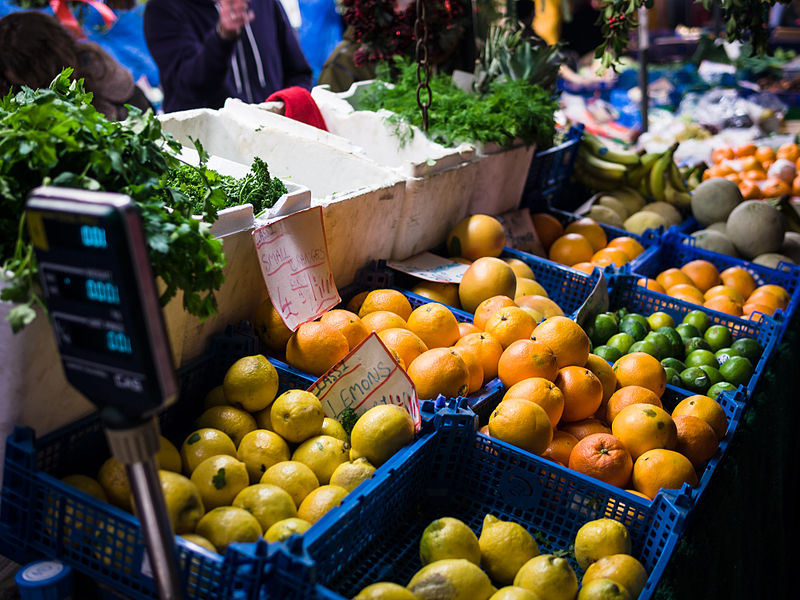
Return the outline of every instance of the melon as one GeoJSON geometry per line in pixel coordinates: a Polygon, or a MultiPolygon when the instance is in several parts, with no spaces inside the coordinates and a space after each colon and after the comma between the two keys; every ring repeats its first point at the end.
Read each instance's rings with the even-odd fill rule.
{"type": "Polygon", "coordinates": [[[739,253],[744,257],[751,260],[762,254],[778,252],[783,241],[785,228],[783,217],[779,210],[766,202],[750,200],[740,203],[730,214],[726,223],[727,234],[739,253]]]}
{"type": "Polygon", "coordinates": [[[704,227],[720,221],[726,221],[731,212],[744,200],[737,184],[725,178],[710,178],[698,185],[692,192],[691,207],[693,216],[704,227]]]}
{"type": "Polygon", "coordinates": [[[624,227],[624,219],[616,212],[612,209],[606,206],[594,204],[586,215],[591,218],[596,222],[616,227],[620,229],[624,227]]]}
{"type": "Polygon", "coordinates": [[[753,258],[753,263],[775,269],[777,268],[781,262],[788,264],[795,264],[790,257],[777,253],[765,253],[753,258]]]}
{"type": "Polygon", "coordinates": [[[726,255],[736,257],[738,254],[734,245],[727,236],[715,230],[705,229],[690,234],[695,240],[696,247],[726,255]]]}
{"type": "Polygon", "coordinates": [[[645,205],[641,210],[642,211],[653,212],[662,216],[665,220],[667,224],[667,227],[680,224],[683,219],[679,211],[671,204],[664,202],[654,202],[645,205]]]}
{"type": "Polygon", "coordinates": [[[727,226],[725,221],[720,221],[710,225],[706,227],[706,230],[717,231],[727,236],[727,226]]]}
{"type": "Polygon", "coordinates": [[[792,231],[787,231],[785,234],[784,241],[779,250],[780,254],[787,256],[792,259],[796,263],[800,263],[800,233],[792,231]]]}
{"type": "Polygon", "coordinates": [[[604,194],[604,195],[611,196],[620,201],[625,207],[629,216],[639,211],[645,204],[646,200],[637,190],[625,187],[604,194]]]}
{"type": "Polygon", "coordinates": [[[656,229],[667,226],[666,220],[660,215],[654,212],[645,211],[641,211],[630,216],[624,223],[624,229],[632,233],[639,235],[648,229],[656,229]]]}

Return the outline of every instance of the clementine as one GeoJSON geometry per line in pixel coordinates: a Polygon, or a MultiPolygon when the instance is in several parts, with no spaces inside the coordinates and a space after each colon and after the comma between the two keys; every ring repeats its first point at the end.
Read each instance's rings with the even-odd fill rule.
{"type": "Polygon", "coordinates": [[[463,396],[467,393],[469,385],[469,371],[463,359],[455,352],[447,348],[434,348],[422,353],[408,365],[407,372],[415,386],[419,399],[434,399],[440,394],[446,397],[453,398],[463,396]]]}
{"type": "Polygon", "coordinates": [[[498,366],[499,360],[504,351],[499,341],[490,334],[483,332],[469,334],[461,338],[456,342],[455,347],[464,347],[473,351],[481,363],[484,374],[484,384],[497,376],[498,366]]]}
{"type": "Polygon", "coordinates": [[[434,348],[446,348],[453,345],[460,338],[457,320],[451,310],[444,305],[437,302],[430,302],[415,308],[407,319],[407,327],[421,339],[429,349],[434,348]]]}
{"type": "Polygon", "coordinates": [[[633,466],[632,457],[623,442],[613,435],[602,433],[596,433],[587,436],[577,442],[570,455],[568,466],[572,469],[600,480],[610,485],[624,487],[630,479],[633,466]]]}
{"type": "Polygon", "coordinates": [[[390,289],[377,289],[369,292],[365,297],[358,312],[358,316],[362,318],[368,313],[378,311],[387,311],[395,313],[406,321],[412,312],[411,304],[404,294],[396,290],[390,289]]]}
{"type": "Polygon", "coordinates": [[[651,390],[660,398],[666,387],[666,375],[663,367],[656,358],[648,354],[640,352],[635,352],[626,355],[617,360],[612,368],[617,378],[618,386],[638,385],[651,390]]]}

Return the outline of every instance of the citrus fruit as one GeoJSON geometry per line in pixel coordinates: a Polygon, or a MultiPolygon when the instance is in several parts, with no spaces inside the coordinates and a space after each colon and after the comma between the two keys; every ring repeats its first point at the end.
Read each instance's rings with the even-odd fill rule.
{"type": "Polygon", "coordinates": [[[504,295],[497,295],[484,300],[475,308],[474,315],[473,324],[481,330],[485,330],[486,323],[493,314],[502,308],[517,306],[515,302],[511,297],[504,295]]]}
{"type": "Polygon", "coordinates": [[[662,285],[655,279],[645,278],[641,278],[636,281],[637,286],[645,287],[647,289],[657,292],[662,293],[666,293],[666,291],[662,285]]]}
{"type": "Polygon", "coordinates": [[[255,484],[245,488],[237,494],[231,505],[246,510],[256,518],[261,527],[264,532],[275,523],[285,519],[297,517],[296,507],[290,495],[280,487],[269,484],[255,484]]]}
{"type": "Polygon", "coordinates": [[[351,312],[358,314],[365,298],[369,294],[370,290],[365,290],[357,293],[349,299],[345,307],[345,308],[351,312]]]}
{"type": "Polygon", "coordinates": [[[710,384],[709,388],[716,384],[724,382],[724,379],[719,370],[715,366],[707,365],[700,365],[699,369],[700,368],[707,376],[710,384]]]}
{"type": "Polygon", "coordinates": [[[617,248],[603,248],[593,253],[591,260],[591,264],[603,267],[610,265],[620,267],[631,260],[629,256],[623,251],[617,248]]]}
{"type": "Polygon", "coordinates": [[[548,345],[555,355],[559,369],[566,366],[585,366],[590,348],[590,340],[581,327],[569,318],[560,316],[555,316],[546,319],[537,325],[530,338],[548,345]]]}
{"type": "Polygon", "coordinates": [[[666,383],[673,386],[680,387],[682,383],[679,371],[674,368],[670,367],[665,367],[666,383]]]}
{"type": "Polygon", "coordinates": [[[577,421],[592,416],[601,405],[603,396],[603,387],[597,376],[585,367],[569,366],[560,369],[554,383],[562,391],[564,398],[564,408],[562,416],[563,421],[577,421]]]}
{"type": "Polygon", "coordinates": [[[521,567],[514,578],[514,585],[528,589],[541,597],[550,600],[572,600],[576,597],[578,589],[578,580],[567,559],[546,554],[533,557],[521,567]]]}
{"type": "Polygon", "coordinates": [[[648,404],[633,404],[622,409],[611,423],[612,433],[625,445],[634,461],[641,455],[647,451],[656,448],[664,448],[671,449],[675,447],[677,440],[677,432],[675,424],[670,415],[660,407],[648,404]]]}
{"type": "Polygon", "coordinates": [[[257,427],[254,417],[248,412],[232,406],[217,406],[210,408],[203,412],[196,422],[197,428],[211,428],[219,430],[227,434],[236,446],[237,446],[245,434],[256,429],[257,427]]]}
{"type": "Polygon", "coordinates": [[[564,233],[564,228],[557,218],[547,213],[532,213],[531,215],[536,233],[545,250],[548,250],[552,243],[564,233]]]}
{"type": "Polygon", "coordinates": [[[459,297],[463,310],[473,313],[482,301],[497,295],[503,295],[513,299],[516,288],[516,276],[510,266],[499,258],[483,257],[474,261],[463,275],[459,284],[459,297]]]}
{"type": "Polygon", "coordinates": [[[484,519],[479,541],[480,553],[480,564],[494,582],[500,585],[508,585],[512,583],[517,572],[527,561],[539,554],[539,548],[533,537],[524,527],[517,523],[508,521],[503,521],[488,513],[484,519]]]}
{"type": "Polygon", "coordinates": [[[728,425],[727,417],[723,408],[717,401],[707,396],[698,394],[682,399],[675,407],[672,412],[672,416],[689,415],[698,417],[706,421],[715,431],[720,441],[726,434],[728,425]]]}
{"type": "Polygon", "coordinates": [[[497,373],[504,386],[509,387],[525,379],[537,376],[554,382],[558,373],[557,358],[549,346],[541,342],[527,339],[525,340],[518,340],[509,345],[502,353],[497,364],[497,373]]]}
{"type": "Polygon", "coordinates": [[[529,339],[536,325],[535,319],[524,310],[516,306],[510,306],[498,309],[486,322],[484,328],[486,332],[494,336],[501,344],[505,348],[515,341],[529,339]]]}
{"type": "Polygon", "coordinates": [[[710,388],[711,382],[707,373],[698,367],[689,367],[680,373],[681,387],[683,387],[691,392],[703,394],[710,388]]]}
{"type": "Polygon", "coordinates": [[[291,389],[280,395],[273,403],[270,410],[270,418],[274,431],[288,442],[297,444],[320,433],[324,419],[324,414],[321,403],[315,395],[307,391],[296,389],[291,389]]]}
{"type": "Polygon", "coordinates": [[[603,578],[597,578],[582,585],[576,600],[632,600],[628,591],[621,585],[611,579],[603,578]]]}
{"type": "Polygon", "coordinates": [[[565,265],[572,265],[583,262],[590,262],[595,251],[589,240],[583,235],[576,233],[565,233],[553,242],[548,251],[548,258],[552,261],[565,265]]]}
{"type": "Polygon", "coordinates": [[[274,523],[266,530],[263,537],[266,541],[271,542],[284,541],[292,535],[301,535],[310,528],[311,524],[297,517],[291,517],[274,523]]]}
{"type": "Polygon", "coordinates": [[[190,534],[186,533],[181,535],[182,538],[201,547],[202,548],[211,552],[218,553],[217,550],[210,541],[203,537],[193,533],[190,534]]]}
{"type": "Polygon", "coordinates": [[[349,350],[353,349],[360,343],[370,334],[370,330],[355,313],[342,309],[332,309],[323,314],[320,318],[320,322],[332,326],[337,329],[343,334],[347,341],[349,350]]]}
{"type": "Polygon", "coordinates": [[[104,502],[108,502],[108,498],[103,488],[96,479],[82,474],[73,474],[61,478],[61,481],[76,488],[93,497],[104,502]]]}
{"type": "Polygon", "coordinates": [[[378,332],[378,336],[388,349],[396,351],[405,364],[408,365],[418,356],[429,349],[419,336],[405,328],[389,328],[378,332]]]}
{"type": "Polygon", "coordinates": [[[633,343],[629,349],[629,353],[644,353],[656,358],[657,360],[662,358],[658,351],[658,349],[654,343],[650,341],[641,340],[633,343]]]}
{"type": "Polygon", "coordinates": [[[482,365],[484,376],[484,383],[489,381],[497,377],[498,365],[499,360],[504,351],[502,346],[498,340],[489,334],[483,332],[479,333],[471,333],[459,339],[454,346],[457,348],[464,348],[477,356],[482,365]]]}
{"type": "Polygon", "coordinates": [[[310,467],[298,461],[284,461],[270,466],[260,479],[260,483],[276,485],[288,492],[294,503],[298,507],[308,494],[319,486],[319,481],[310,467]]]}
{"type": "Polygon", "coordinates": [[[325,416],[320,433],[324,435],[328,435],[349,443],[349,436],[340,422],[334,419],[325,416]]]}
{"type": "Polygon", "coordinates": [[[618,521],[607,518],[600,518],[585,523],[576,534],[574,542],[574,554],[579,567],[585,571],[590,565],[605,556],[617,554],[631,554],[632,545],[630,536],[626,527],[618,521]]]}
{"type": "Polygon", "coordinates": [[[702,335],[711,325],[711,319],[708,314],[700,310],[692,310],[685,315],[682,321],[684,323],[692,325],[698,329],[698,335],[702,335]]]}
{"type": "Polygon", "coordinates": [[[527,263],[519,258],[511,257],[503,257],[502,259],[511,267],[518,279],[523,278],[534,280],[536,279],[535,273],[527,263]]]}
{"type": "Polygon", "coordinates": [[[614,335],[606,342],[606,346],[610,347],[618,351],[621,356],[627,353],[635,341],[631,335],[627,333],[619,333],[614,335]]]}
{"type": "Polygon", "coordinates": [[[408,367],[407,372],[415,385],[419,399],[434,399],[440,394],[446,397],[456,397],[465,395],[469,387],[469,371],[464,361],[458,353],[446,348],[434,348],[420,354],[408,367]]]}
{"type": "Polygon", "coordinates": [[[286,361],[294,367],[318,377],[322,375],[336,363],[347,355],[350,347],[344,334],[331,324],[317,321],[311,321],[300,325],[289,340],[286,347],[286,361]]]}
{"type": "Polygon", "coordinates": [[[661,361],[662,366],[666,368],[670,367],[680,372],[686,369],[686,364],[676,358],[672,357],[667,357],[661,361]]]}
{"type": "Polygon", "coordinates": [[[754,372],[753,366],[748,358],[735,356],[730,358],[720,366],[719,371],[724,380],[736,386],[742,385],[747,386],[754,372]]]}
{"type": "Polygon", "coordinates": [[[692,303],[699,304],[703,304],[705,300],[702,292],[693,285],[689,284],[677,284],[667,289],[667,294],[672,297],[692,303]]]}
{"type": "Polygon", "coordinates": [[[686,356],[695,350],[701,349],[706,350],[710,350],[710,345],[706,342],[704,338],[700,337],[693,337],[685,341],[684,348],[684,352],[686,356]]]}
{"type": "Polygon", "coordinates": [[[663,368],[658,359],[648,354],[635,352],[621,357],[612,367],[617,379],[619,388],[630,385],[638,385],[651,390],[660,398],[666,387],[666,376],[663,368]]]}
{"type": "Polygon", "coordinates": [[[481,551],[478,540],[475,534],[466,524],[459,520],[451,517],[444,517],[433,521],[426,527],[421,536],[419,550],[422,566],[444,559],[465,559],[476,565],[481,565],[481,551]]]}
{"type": "Polygon", "coordinates": [[[667,357],[679,358],[683,358],[684,354],[684,342],[680,335],[674,327],[659,327],[654,333],[660,334],[667,338],[670,345],[670,350],[667,357]]]}
{"type": "Polygon", "coordinates": [[[415,308],[407,319],[407,327],[421,339],[428,348],[445,348],[453,345],[460,337],[457,320],[451,311],[444,305],[437,302],[430,302],[415,308]]]}
{"type": "Polygon", "coordinates": [[[629,481],[633,462],[631,455],[623,443],[612,434],[602,433],[592,433],[580,439],[573,449],[570,455],[568,464],[569,468],[589,476],[594,477],[611,485],[622,487],[629,481]]]}
{"type": "Polygon", "coordinates": [[[702,335],[699,329],[693,325],[688,323],[682,323],[676,326],[675,330],[680,336],[684,343],[690,339],[698,337],[702,335]]]}
{"type": "MultiPolygon", "coordinates": [[[[602,345],[593,348],[594,354],[606,361],[610,363],[616,362],[623,354],[618,348],[608,345],[602,345]]],[[[628,334],[620,334],[624,336],[628,334]]]]}
{"type": "Polygon", "coordinates": [[[582,585],[585,586],[594,580],[601,579],[610,579],[627,590],[631,598],[638,598],[645,586],[648,575],[643,565],[635,558],[627,554],[620,553],[603,557],[588,567],[582,579],[582,585]]]}
{"type": "Polygon", "coordinates": [[[661,488],[670,489],[680,489],[685,482],[692,487],[696,487],[698,483],[697,475],[691,462],[683,455],[673,450],[661,448],[655,448],[644,453],[635,460],[632,475],[633,488],[653,499],[661,488]]]}
{"type": "MultiPolygon", "coordinates": [[[[218,507],[230,505],[238,493],[249,485],[249,476],[246,465],[236,458],[226,455],[220,455],[205,459],[195,468],[191,475],[191,480],[197,488],[203,501],[203,505],[208,510],[218,507]]],[[[215,546],[219,548],[212,538],[209,538],[215,546]]]]}
{"type": "Polygon", "coordinates": [[[461,220],[448,234],[446,242],[449,256],[463,257],[473,261],[485,256],[497,257],[501,254],[506,242],[504,227],[498,220],[491,216],[483,214],[473,214],[461,220]]]}
{"type": "Polygon", "coordinates": [[[488,600],[537,600],[541,598],[529,590],[518,586],[505,586],[494,593],[488,600]]]}
{"type": "Polygon", "coordinates": [[[401,317],[404,321],[408,319],[412,311],[411,304],[404,294],[396,290],[388,289],[377,289],[369,292],[365,297],[358,311],[358,316],[363,319],[366,314],[378,311],[386,311],[391,312],[401,317]]]}
{"type": "Polygon", "coordinates": [[[313,525],[329,511],[339,505],[347,494],[347,490],[335,485],[321,485],[307,495],[298,508],[297,512],[297,516],[301,519],[313,525]]]}
{"type": "Polygon", "coordinates": [[[606,422],[613,423],[615,418],[623,408],[633,404],[648,404],[663,408],[660,398],[650,389],[635,385],[628,385],[620,388],[616,390],[609,400],[606,409],[605,416],[606,422]]]}
{"type": "Polygon", "coordinates": [[[720,278],[723,284],[738,291],[742,297],[746,298],[756,289],[757,285],[755,280],[751,274],[745,269],[741,267],[734,266],[724,270],[720,274],[720,278]]]}
{"type": "Polygon", "coordinates": [[[479,333],[482,331],[472,323],[466,322],[459,322],[458,324],[460,339],[470,334],[475,333],[479,333]]]}
{"type": "Polygon", "coordinates": [[[539,283],[533,279],[517,276],[516,281],[517,281],[514,296],[514,298],[525,296],[530,296],[534,295],[539,296],[548,297],[547,290],[539,283]]]}
{"type": "Polygon", "coordinates": [[[336,468],[331,476],[330,481],[330,485],[337,485],[343,488],[349,492],[356,488],[362,482],[370,478],[376,469],[366,458],[362,457],[341,464],[336,468]]]}
{"type": "Polygon", "coordinates": [[[713,366],[717,367],[718,363],[717,358],[713,352],[709,350],[699,349],[691,351],[686,357],[685,362],[686,367],[699,367],[703,365],[713,366]]]}
{"type": "Polygon", "coordinates": [[[594,373],[601,382],[603,390],[602,406],[607,402],[616,389],[617,385],[616,377],[609,362],[602,357],[595,354],[590,353],[585,366],[593,373],[594,373]]]}
{"type": "Polygon", "coordinates": [[[415,433],[415,427],[412,419],[406,410],[396,405],[379,405],[371,408],[361,415],[351,431],[351,458],[365,457],[372,466],[379,467],[400,449],[412,441],[415,433]]]}
{"type": "Polygon", "coordinates": [[[460,308],[460,303],[458,295],[458,285],[454,283],[434,282],[422,280],[411,288],[411,292],[428,299],[432,301],[440,302],[456,308],[460,308]]]}
{"type": "Polygon", "coordinates": [[[204,410],[213,406],[218,406],[230,404],[225,397],[223,384],[212,388],[204,398],[204,410]]]}
{"type": "MultiPolygon", "coordinates": [[[[530,308],[541,314],[543,318],[548,318],[554,316],[564,316],[563,310],[551,299],[541,295],[526,295],[524,296],[516,296],[513,301],[522,308],[530,308]]],[[[538,323],[541,319],[537,319],[538,323]]]]}
{"type": "Polygon", "coordinates": [[[719,446],[719,441],[713,428],[705,421],[698,417],[690,415],[678,415],[673,417],[677,430],[678,435],[675,450],[688,458],[694,467],[698,469],[708,460],[714,456],[719,446]]]}
{"type": "Polygon", "coordinates": [[[484,376],[483,366],[480,359],[476,353],[464,346],[460,347],[453,346],[450,349],[461,357],[467,367],[468,375],[468,386],[467,393],[471,394],[480,390],[483,384],[484,376]]]}
{"type": "Polygon", "coordinates": [[[268,349],[281,354],[284,352],[287,343],[293,332],[285,324],[269,298],[268,296],[257,308],[253,320],[253,327],[255,332],[261,341],[268,349]]]}
{"type": "Polygon", "coordinates": [[[602,313],[596,316],[592,325],[586,333],[589,336],[593,346],[597,346],[605,344],[611,336],[619,332],[619,324],[613,315],[602,313]]]}
{"type": "Polygon", "coordinates": [[[750,338],[739,338],[731,344],[731,349],[737,351],[742,356],[750,360],[752,364],[757,364],[763,352],[763,347],[757,340],[750,338]]]}
{"type": "Polygon", "coordinates": [[[645,337],[643,341],[649,343],[654,347],[655,351],[654,355],[660,359],[661,359],[675,355],[675,348],[672,341],[666,335],[657,332],[651,331],[645,337]]]}
{"type": "Polygon", "coordinates": [[[559,429],[572,435],[579,440],[594,433],[604,433],[611,434],[611,430],[609,426],[597,418],[592,417],[584,420],[559,424],[559,429]]]}
{"type": "Polygon", "coordinates": [[[539,377],[532,377],[521,380],[509,387],[503,397],[504,400],[510,398],[520,398],[540,405],[547,413],[553,427],[556,427],[562,416],[564,408],[564,396],[560,388],[549,380],[539,377]]]}
{"type": "Polygon", "coordinates": [[[596,252],[604,248],[608,245],[607,237],[604,229],[599,224],[589,217],[584,217],[572,222],[568,224],[564,231],[566,234],[575,233],[583,235],[590,243],[594,251],[596,252]]]}
{"type": "Polygon", "coordinates": [[[129,512],[133,512],[133,504],[131,501],[131,488],[124,464],[113,457],[109,457],[101,466],[97,475],[97,480],[111,504],[129,512]]]}
{"type": "Polygon", "coordinates": [[[371,331],[380,332],[387,329],[394,328],[399,328],[406,329],[407,325],[405,319],[394,313],[389,311],[373,311],[361,317],[362,323],[371,331]]]}
{"type": "Polygon", "coordinates": [[[661,311],[657,311],[648,316],[647,320],[650,326],[651,330],[656,330],[662,327],[667,327],[674,328],[675,324],[672,316],[668,313],[661,311]]]}
{"type": "Polygon", "coordinates": [[[677,285],[689,285],[694,286],[693,282],[689,276],[678,268],[670,268],[663,271],[656,276],[656,281],[665,291],[677,285]]]}
{"type": "Polygon", "coordinates": [[[291,456],[291,460],[303,463],[313,471],[321,485],[328,484],[333,473],[338,466],[348,461],[350,446],[341,440],[327,435],[318,435],[307,439],[296,448],[291,456]]]}
{"type": "Polygon", "coordinates": [[[206,513],[197,524],[196,533],[205,538],[216,548],[217,552],[224,554],[230,544],[237,542],[245,543],[256,542],[261,536],[263,532],[257,519],[247,511],[241,508],[230,506],[222,506],[213,509],[206,513]]]}
{"type": "Polygon", "coordinates": [[[237,458],[246,465],[251,484],[258,483],[267,468],[279,462],[289,460],[290,454],[289,446],[281,436],[271,431],[258,429],[246,434],[242,439],[237,450],[237,458]]]}
{"type": "Polygon", "coordinates": [[[511,398],[501,401],[492,413],[488,422],[490,436],[511,444],[535,454],[540,454],[546,449],[552,438],[553,431],[547,412],[539,405],[529,401],[516,398],[511,398]]]}
{"type": "Polygon", "coordinates": [[[193,533],[198,522],[205,512],[205,508],[199,492],[195,485],[185,476],[171,471],[159,470],[158,474],[170,524],[175,534],[193,533]]]}
{"type": "Polygon", "coordinates": [[[201,428],[189,434],[182,444],[180,452],[184,473],[190,475],[198,464],[209,457],[223,454],[238,458],[236,447],[230,437],[220,430],[211,428],[201,428]]]}
{"type": "Polygon", "coordinates": [[[443,559],[424,566],[414,575],[406,587],[418,600],[437,600],[444,598],[451,600],[486,600],[492,595],[494,588],[488,576],[475,564],[465,559],[443,559]]]}
{"type": "Polygon", "coordinates": [[[697,288],[704,293],[709,289],[721,283],[718,269],[711,262],[704,260],[694,260],[685,264],[681,267],[681,271],[687,274],[697,288]]]}
{"type": "Polygon", "coordinates": [[[551,442],[541,454],[541,456],[564,466],[568,466],[570,454],[579,441],[573,434],[560,430],[555,430],[551,442]]]}
{"type": "Polygon", "coordinates": [[[162,435],[159,435],[160,446],[155,458],[157,468],[169,471],[180,473],[182,464],[181,456],[177,448],[166,438],[162,435]]]}

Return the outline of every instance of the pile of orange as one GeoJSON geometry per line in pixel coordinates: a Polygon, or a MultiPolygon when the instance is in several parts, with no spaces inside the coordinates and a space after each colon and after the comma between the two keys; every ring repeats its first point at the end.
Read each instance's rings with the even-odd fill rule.
{"type": "Polygon", "coordinates": [[[642,278],[636,283],[648,289],[734,316],[742,316],[748,318],[758,318],[753,313],[772,315],[779,309],[786,309],[790,300],[790,294],[781,286],[770,284],[759,286],[751,273],[741,266],[734,266],[720,272],[714,264],[705,260],[693,260],[678,268],[669,268],[660,272],[655,279],[642,278]]]}
{"type": "Polygon", "coordinates": [[[570,223],[564,228],[556,218],[546,213],[534,213],[532,217],[537,235],[550,260],[590,274],[596,266],[601,268],[611,265],[619,267],[631,261],[644,251],[643,246],[632,237],[622,236],[609,240],[604,229],[592,219],[587,217],[578,219],[570,223]]]}
{"type": "Polygon", "coordinates": [[[737,147],[724,146],[714,149],[712,153],[712,164],[703,174],[703,180],[711,178],[724,177],[737,184],[745,200],[779,197],[785,194],[800,195],[800,147],[794,143],[783,144],[776,150],[768,146],[757,146],[751,142],[737,147]],[[781,169],[780,176],[769,173],[771,166],[778,160],[785,160],[792,164],[795,168],[781,169]]]}

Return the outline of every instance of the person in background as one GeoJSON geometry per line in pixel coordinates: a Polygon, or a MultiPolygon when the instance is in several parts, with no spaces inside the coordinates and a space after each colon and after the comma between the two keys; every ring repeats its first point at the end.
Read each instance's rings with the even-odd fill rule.
{"type": "Polygon", "coordinates": [[[141,89],[136,86],[132,74],[95,43],[76,41],[55,17],[36,11],[13,12],[0,19],[0,96],[18,90],[23,85],[34,89],[47,88],[65,67],[73,67],[72,79],[84,79],[84,89],[93,93],[92,105],[110,120],[123,120],[127,115],[126,103],[146,111],[151,106],[141,89]]]}
{"type": "Polygon", "coordinates": [[[144,17],[144,32],[148,48],[159,70],[164,95],[163,110],[169,112],[203,107],[216,109],[222,107],[226,98],[235,97],[249,103],[261,103],[275,91],[294,86],[310,89],[312,82],[312,72],[279,0],[204,0],[147,0],[144,17]]]}

